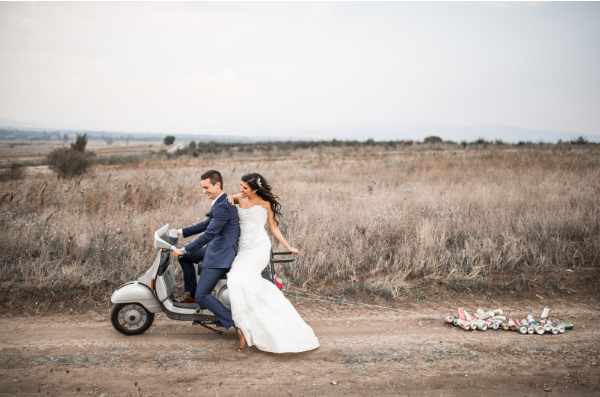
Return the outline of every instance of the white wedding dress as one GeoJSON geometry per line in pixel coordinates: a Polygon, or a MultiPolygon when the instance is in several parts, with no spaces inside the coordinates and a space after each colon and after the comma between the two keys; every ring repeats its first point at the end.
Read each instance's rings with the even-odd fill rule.
{"type": "Polygon", "coordinates": [[[318,339],[310,326],[305,323],[293,306],[280,290],[272,283],[262,277],[261,273],[270,261],[271,244],[265,228],[268,212],[266,208],[259,206],[254,206],[248,209],[238,208],[238,212],[241,231],[238,252],[236,257],[227,276],[227,281],[232,312],[232,316],[235,323],[243,332],[249,346],[255,345],[261,350],[276,353],[300,352],[314,349],[319,347],[318,339]]]}

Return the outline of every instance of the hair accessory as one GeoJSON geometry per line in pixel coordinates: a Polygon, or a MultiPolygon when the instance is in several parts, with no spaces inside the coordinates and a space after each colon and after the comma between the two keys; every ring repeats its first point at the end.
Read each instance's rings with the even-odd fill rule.
{"type": "Polygon", "coordinates": [[[258,186],[262,188],[261,180],[260,177],[258,177],[257,182],[258,186]]]}

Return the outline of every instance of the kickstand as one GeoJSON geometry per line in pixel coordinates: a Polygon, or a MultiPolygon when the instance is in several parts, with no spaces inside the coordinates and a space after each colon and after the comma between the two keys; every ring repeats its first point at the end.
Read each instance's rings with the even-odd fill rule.
{"type": "Polygon", "coordinates": [[[214,329],[203,323],[199,321],[195,321],[194,320],[193,325],[200,325],[207,329],[208,329],[220,335],[224,334],[223,333],[222,331],[214,329]]]}

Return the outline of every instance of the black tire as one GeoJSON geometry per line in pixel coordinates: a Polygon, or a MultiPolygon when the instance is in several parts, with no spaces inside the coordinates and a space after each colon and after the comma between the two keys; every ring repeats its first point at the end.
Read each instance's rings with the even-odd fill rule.
{"type": "Polygon", "coordinates": [[[111,311],[111,323],[117,331],[125,335],[138,335],[143,333],[149,329],[153,322],[155,317],[154,313],[150,313],[144,306],[138,303],[121,303],[114,306],[111,311]],[[129,319],[124,318],[127,313],[129,315],[129,319]]]}

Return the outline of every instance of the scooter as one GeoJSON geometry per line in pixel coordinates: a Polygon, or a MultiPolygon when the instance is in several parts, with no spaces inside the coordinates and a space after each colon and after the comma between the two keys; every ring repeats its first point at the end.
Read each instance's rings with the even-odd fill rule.
{"type": "MultiPolygon", "coordinates": [[[[147,272],[134,281],[123,284],[112,294],[111,301],[115,304],[111,311],[111,323],[116,330],[125,335],[138,335],[143,333],[151,327],[156,313],[164,312],[169,319],[183,321],[191,321],[195,325],[200,325],[219,334],[223,332],[210,326],[223,327],[214,314],[209,310],[195,303],[176,302],[173,295],[175,283],[174,273],[170,263],[170,256],[178,241],[178,236],[169,230],[168,223],[154,233],[154,248],[158,251],[153,264],[147,272]]],[[[296,258],[273,259],[275,255],[287,255],[292,253],[286,252],[271,252],[271,260],[263,274],[263,278],[275,283],[275,263],[292,263],[296,258]]],[[[212,294],[231,310],[227,285],[227,273],[225,273],[217,283],[212,294]]],[[[202,270],[202,261],[198,265],[198,276],[202,270]]]]}

